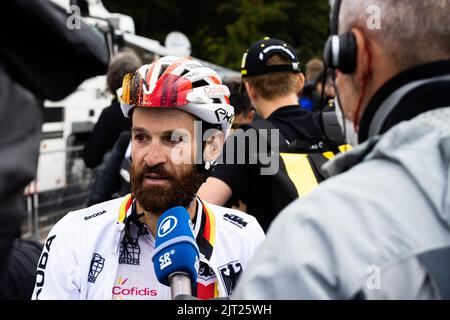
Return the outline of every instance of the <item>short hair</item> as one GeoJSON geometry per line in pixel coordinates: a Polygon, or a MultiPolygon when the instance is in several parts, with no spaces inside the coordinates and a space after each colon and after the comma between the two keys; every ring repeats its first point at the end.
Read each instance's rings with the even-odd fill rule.
{"type": "Polygon", "coordinates": [[[305,76],[307,81],[314,80],[316,80],[320,74],[321,74],[324,69],[324,65],[322,61],[323,60],[316,58],[313,59],[309,60],[307,64],[306,65],[305,76]]]}
{"type": "Polygon", "coordinates": [[[116,90],[122,87],[123,77],[128,73],[136,71],[142,64],[141,60],[135,53],[131,52],[121,52],[112,58],[108,71],[107,76],[107,84],[108,88],[112,94],[116,95],[116,90]]]}
{"type": "MultiPolygon", "coordinates": [[[[450,0],[342,0],[339,16],[339,33],[344,33],[355,27],[359,27],[372,36],[385,50],[388,56],[392,58],[393,63],[401,70],[423,63],[450,58],[450,0]],[[371,8],[377,8],[380,13],[380,28],[369,29],[368,23],[371,15],[371,8]]],[[[331,0],[333,5],[335,0],[331,0]]]]}
{"type": "Polygon", "coordinates": [[[247,115],[253,108],[249,98],[246,92],[240,92],[241,82],[242,81],[240,76],[233,77],[224,79],[223,84],[229,88],[230,92],[230,105],[234,107],[235,115],[242,113],[247,115]]]}
{"type": "MultiPolygon", "coordinates": [[[[254,88],[255,92],[263,98],[269,100],[286,95],[293,92],[297,94],[298,74],[293,72],[275,72],[256,76],[249,76],[242,79],[249,83],[254,88]]],[[[283,65],[292,63],[292,61],[285,57],[279,54],[274,54],[267,60],[267,65],[283,65]]]]}

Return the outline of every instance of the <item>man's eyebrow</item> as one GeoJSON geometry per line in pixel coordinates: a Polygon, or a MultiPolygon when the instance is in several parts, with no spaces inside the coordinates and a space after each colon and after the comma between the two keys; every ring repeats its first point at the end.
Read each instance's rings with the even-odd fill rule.
{"type": "Polygon", "coordinates": [[[134,133],[148,133],[148,132],[145,128],[137,127],[132,127],[131,131],[134,133]]]}
{"type": "Polygon", "coordinates": [[[185,133],[184,131],[180,131],[180,129],[178,128],[174,128],[176,129],[167,130],[161,133],[160,135],[163,136],[169,136],[173,135],[174,132],[178,132],[176,133],[180,134],[184,135],[185,133]]]}
{"type": "MultiPolygon", "coordinates": [[[[134,127],[131,129],[132,133],[142,133],[149,134],[148,130],[144,128],[140,127],[134,127]]],[[[171,136],[175,131],[179,130],[178,128],[174,128],[174,129],[167,130],[163,132],[159,133],[158,134],[158,135],[163,136],[171,136]]]]}

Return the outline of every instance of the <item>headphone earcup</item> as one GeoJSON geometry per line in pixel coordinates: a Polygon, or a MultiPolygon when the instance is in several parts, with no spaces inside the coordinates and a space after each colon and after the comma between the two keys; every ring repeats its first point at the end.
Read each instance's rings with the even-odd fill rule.
{"type": "Polygon", "coordinates": [[[353,73],[356,69],[356,59],[357,53],[356,38],[352,32],[349,32],[339,35],[339,66],[336,67],[343,73],[348,74],[353,73]]]}
{"type": "Polygon", "coordinates": [[[332,58],[332,36],[329,36],[325,44],[325,45],[323,53],[323,60],[327,68],[334,68],[332,64],[333,59],[332,58]]]}
{"type": "Polygon", "coordinates": [[[338,36],[339,35],[334,35],[329,37],[325,45],[323,58],[325,63],[327,67],[334,69],[339,69],[342,73],[349,74],[353,73],[356,68],[356,57],[357,49],[355,36],[351,32],[347,32],[338,36]]]}

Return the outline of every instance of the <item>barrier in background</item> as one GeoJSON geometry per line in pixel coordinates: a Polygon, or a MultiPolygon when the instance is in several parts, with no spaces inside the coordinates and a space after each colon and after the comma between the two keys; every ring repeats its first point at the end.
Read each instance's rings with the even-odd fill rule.
{"type": "Polygon", "coordinates": [[[23,220],[21,231],[22,231],[22,238],[44,241],[51,228],[65,215],[69,212],[86,207],[87,200],[96,175],[102,168],[102,166],[92,169],[86,167],[81,157],[81,152],[84,146],[76,146],[70,148],[44,151],[40,152],[37,177],[25,190],[24,195],[24,205],[26,212],[26,216],[23,220]]]}

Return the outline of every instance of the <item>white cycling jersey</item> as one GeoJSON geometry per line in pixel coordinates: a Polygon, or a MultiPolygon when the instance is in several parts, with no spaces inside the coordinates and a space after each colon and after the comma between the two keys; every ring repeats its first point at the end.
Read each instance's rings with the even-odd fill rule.
{"type": "MultiPolygon", "coordinates": [[[[155,275],[151,259],[154,248],[154,240],[146,227],[133,219],[135,212],[131,195],[99,204],[87,208],[69,213],[53,227],[47,238],[38,264],[36,282],[32,298],[37,299],[170,299],[170,288],[159,283],[155,275]],[[125,227],[128,222],[130,232],[126,236],[125,227]]],[[[240,275],[253,255],[264,239],[264,233],[255,218],[239,211],[210,204],[197,198],[197,212],[194,218],[194,234],[200,250],[200,265],[197,288],[197,296],[203,299],[230,296],[240,275]]]]}

